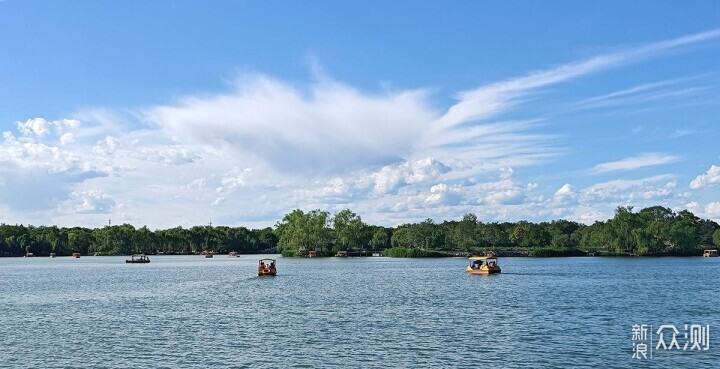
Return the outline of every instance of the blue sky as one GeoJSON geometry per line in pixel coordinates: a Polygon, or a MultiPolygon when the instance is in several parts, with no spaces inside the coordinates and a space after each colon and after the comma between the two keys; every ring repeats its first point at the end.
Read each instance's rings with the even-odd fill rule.
{"type": "Polygon", "coordinates": [[[717,1],[556,2],[249,1],[53,2],[4,0],[0,8],[0,222],[100,226],[108,219],[156,228],[207,223],[254,226],[271,225],[293,208],[338,211],[349,206],[368,222],[391,225],[428,218],[454,220],[471,211],[483,221],[571,219],[588,223],[609,218],[617,206],[665,205],[676,210],[688,209],[705,218],[720,219],[720,5],[717,1]]]}

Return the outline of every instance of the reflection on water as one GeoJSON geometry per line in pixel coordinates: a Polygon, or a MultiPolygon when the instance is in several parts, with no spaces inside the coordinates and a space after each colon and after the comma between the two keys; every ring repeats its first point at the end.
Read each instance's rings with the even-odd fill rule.
{"type": "Polygon", "coordinates": [[[0,258],[0,328],[0,367],[253,367],[263,360],[272,360],[271,367],[466,367],[489,364],[499,367],[627,367],[631,365],[631,324],[711,324],[711,351],[658,353],[648,365],[670,367],[711,367],[720,361],[716,335],[720,334],[720,259],[698,258],[501,258],[502,275],[482,276],[464,274],[465,258],[434,259],[342,258],[296,259],[278,258],[278,277],[256,277],[257,256],[206,259],[199,256],[153,256],[150,265],[124,264],[124,257],[42,258],[0,258]]]}

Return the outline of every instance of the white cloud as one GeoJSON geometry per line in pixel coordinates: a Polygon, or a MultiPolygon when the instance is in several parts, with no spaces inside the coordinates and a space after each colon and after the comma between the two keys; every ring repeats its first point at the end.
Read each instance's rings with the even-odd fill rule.
{"type": "Polygon", "coordinates": [[[205,188],[207,184],[207,179],[203,177],[199,178],[197,178],[188,184],[181,187],[183,189],[197,189],[197,190],[205,188]]]}
{"type": "Polygon", "coordinates": [[[720,166],[711,165],[711,166],[705,174],[698,175],[695,179],[692,180],[689,186],[692,189],[699,189],[708,186],[712,186],[720,184],[720,166]]]}
{"type": "Polygon", "coordinates": [[[89,191],[75,191],[70,194],[70,201],[75,202],[74,209],[76,213],[99,214],[105,214],[112,213],[116,204],[112,198],[99,190],[91,190],[89,191]]]}
{"type": "Polygon", "coordinates": [[[658,175],[635,180],[615,180],[599,183],[589,186],[580,192],[585,199],[594,201],[621,200],[630,201],[640,199],[652,200],[668,196],[676,186],[676,182],[668,175],[658,175]]]}
{"type": "Polygon", "coordinates": [[[33,118],[35,119],[30,119],[25,122],[17,122],[18,129],[20,133],[26,136],[30,136],[34,135],[38,137],[42,138],[50,132],[50,123],[42,118],[33,118]]]}
{"type": "Polygon", "coordinates": [[[697,131],[688,129],[676,129],[670,136],[670,138],[678,138],[697,133],[697,131]]]}
{"type": "Polygon", "coordinates": [[[175,105],[154,107],[146,112],[146,118],[169,134],[181,140],[237,153],[248,161],[259,160],[278,170],[309,173],[336,173],[394,162],[412,153],[412,145],[423,130],[436,118],[437,114],[426,101],[427,93],[421,89],[372,95],[336,82],[322,81],[313,85],[305,92],[286,83],[264,76],[256,76],[238,82],[236,90],[231,93],[206,97],[187,97],[175,105]]]}
{"type": "Polygon", "coordinates": [[[681,159],[679,156],[659,153],[644,153],[639,155],[616,161],[598,164],[589,171],[592,173],[603,173],[615,171],[628,171],[648,167],[668,164],[676,162],[681,159]]]}
{"type": "Polygon", "coordinates": [[[519,103],[522,96],[531,91],[542,87],[567,81],[572,79],[608,68],[635,61],[684,46],[713,39],[720,37],[720,29],[685,36],[598,56],[579,62],[566,64],[550,69],[533,72],[525,76],[496,83],[459,93],[459,102],[450,108],[440,121],[442,127],[455,126],[470,121],[491,117],[519,103]]]}
{"type": "Polygon", "coordinates": [[[178,165],[191,163],[201,160],[201,157],[190,149],[177,145],[154,145],[140,148],[134,155],[139,158],[146,160],[159,162],[168,165],[178,165]]]}
{"type": "Polygon", "coordinates": [[[500,171],[500,180],[496,182],[481,183],[473,187],[479,192],[484,195],[484,199],[479,200],[490,204],[501,205],[517,205],[522,203],[525,199],[525,193],[526,189],[533,188],[533,185],[525,186],[515,183],[513,176],[515,171],[511,168],[502,168],[500,171]]]}
{"type": "Polygon", "coordinates": [[[564,198],[574,196],[577,194],[574,192],[574,188],[572,185],[568,184],[564,184],[561,188],[556,191],[554,195],[557,198],[564,198]]]}
{"type": "Polygon", "coordinates": [[[61,135],[59,139],[61,145],[66,145],[75,142],[75,138],[73,134],[68,132],[61,135]]]}
{"type": "Polygon", "coordinates": [[[449,186],[443,183],[441,183],[431,187],[430,192],[431,194],[425,198],[425,202],[435,204],[440,204],[453,206],[461,203],[463,197],[461,193],[461,188],[458,186],[449,186]]]}
{"type": "MultiPolygon", "coordinates": [[[[659,176],[632,181],[612,181],[583,187],[555,184],[518,181],[511,166],[521,173],[528,166],[539,165],[564,154],[563,137],[549,131],[544,117],[510,117],[513,108],[542,93],[541,89],[676,48],[720,36],[720,29],[603,55],[472,88],[455,94],[457,101],[443,108],[428,89],[404,89],[370,92],[323,77],[305,86],[258,74],[237,81],[231,91],[183,97],[175,102],[138,111],[95,109],[80,112],[75,119],[50,120],[35,118],[16,123],[13,132],[5,132],[0,147],[0,209],[26,214],[45,212],[69,225],[81,219],[93,224],[111,212],[114,219],[127,219],[157,227],[204,223],[211,217],[227,222],[264,219],[273,222],[292,208],[331,208],[348,207],[369,213],[365,219],[384,224],[431,216],[451,218],[466,212],[476,212],[488,220],[511,220],[566,216],[588,220],[612,213],[612,207],[622,203],[675,199],[675,177],[659,176]]],[[[604,173],[660,165],[680,160],[676,155],[651,153],[598,165],[594,170],[604,173]]],[[[644,86],[602,97],[606,101],[661,89],[666,86],[644,86]]],[[[714,167],[691,183],[692,189],[715,183],[709,175],[714,167]]]]}
{"type": "Polygon", "coordinates": [[[692,77],[688,78],[682,78],[665,80],[641,85],[606,94],[585,99],[576,103],[571,106],[571,110],[592,109],[615,107],[621,107],[633,105],[653,103],[666,105],[670,102],[675,101],[681,102],[689,98],[696,98],[700,93],[704,92],[708,88],[695,86],[674,86],[680,83],[698,79],[698,77],[692,77]]]}
{"type": "Polygon", "coordinates": [[[705,213],[712,216],[720,216],[720,202],[709,202],[705,207],[705,213]]]}
{"type": "Polygon", "coordinates": [[[418,184],[437,180],[444,174],[452,170],[448,166],[434,158],[419,159],[421,160],[408,161],[397,164],[385,166],[371,175],[374,181],[374,193],[378,195],[397,192],[398,188],[409,185],[418,184]]]}
{"type": "Polygon", "coordinates": [[[580,217],[580,222],[587,224],[591,224],[597,221],[599,221],[603,220],[607,218],[607,216],[605,216],[601,213],[592,211],[591,212],[583,213],[580,217]]]}
{"type": "Polygon", "coordinates": [[[92,154],[99,156],[109,156],[114,154],[120,145],[120,141],[116,138],[111,136],[107,136],[103,139],[98,141],[95,146],[92,147],[92,154]]]}
{"type": "Polygon", "coordinates": [[[688,210],[694,213],[699,213],[697,212],[701,211],[701,207],[699,203],[695,201],[694,201],[687,203],[685,206],[687,209],[688,210]]]}
{"type": "Polygon", "coordinates": [[[218,196],[211,204],[213,206],[217,206],[221,205],[225,203],[226,198],[222,196],[218,196]]]}

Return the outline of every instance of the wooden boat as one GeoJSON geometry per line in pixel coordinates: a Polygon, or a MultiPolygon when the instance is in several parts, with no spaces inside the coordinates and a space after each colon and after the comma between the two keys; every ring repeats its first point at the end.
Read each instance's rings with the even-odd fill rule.
{"type": "Polygon", "coordinates": [[[339,257],[346,258],[347,256],[347,252],[345,251],[338,251],[335,256],[335,257],[339,257]]]}
{"type": "Polygon", "coordinates": [[[75,258],[80,258],[81,256],[81,254],[77,252],[74,253],[73,252],[71,257],[77,259],[75,258]]]}
{"type": "Polygon", "coordinates": [[[259,260],[258,271],[258,276],[276,276],[276,268],[275,259],[266,258],[259,260]]]}
{"type": "Polygon", "coordinates": [[[150,263],[150,259],[144,254],[133,254],[130,259],[126,259],[126,263],[150,263]]]}
{"type": "Polygon", "coordinates": [[[501,272],[501,268],[499,266],[497,262],[497,258],[490,252],[487,256],[475,256],[469,258],[470,263],[466,269],[466,272],[470,274],[479,274],[483,275],[496,274],[501,272]]]}
{"type": "Polygon", "coordinates": [[[712,249],[714,250],[704,250],[703,256],[706,257],[719,257],[720,255],[719,253],[718,255],[718,250],[712,249]]]}
{"type": "Polygon", "coordinates": [[[317,257],[317,252],[312,250],[308,252],[308,256],[309,258],[313,258],[317,257]]]}

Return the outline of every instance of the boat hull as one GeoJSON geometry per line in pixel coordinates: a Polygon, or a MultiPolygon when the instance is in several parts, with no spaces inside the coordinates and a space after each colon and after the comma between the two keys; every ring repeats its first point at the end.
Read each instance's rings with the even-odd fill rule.
{"type": "Polygon", "coordinates": [[[148,261],[147,261],[127,260],[124,262],[134,264],[134,263],[141,264],[146,263],[150,263],[149,259],[148,261]]]}
{"type": "Polygon", "coordinates": [[[258,276],[275,276],[276,274],[276,272],[275,271],[271,271],[269,272],[258,272],[258,276]]]}
{"type": "Polygon", "coordinates": [[[499,268],[491,268],[487,269],[472,269],[466,270],[466,273],[471,274],[484,275],[497,274],[501,273],[501,269],[499,268]]]}

